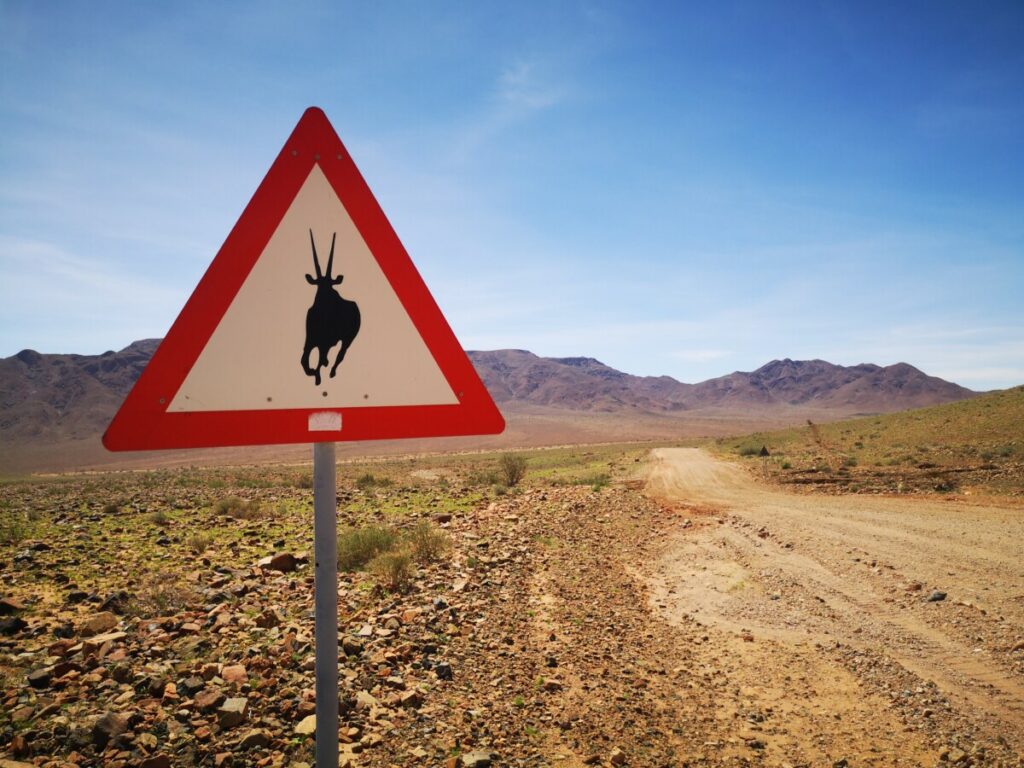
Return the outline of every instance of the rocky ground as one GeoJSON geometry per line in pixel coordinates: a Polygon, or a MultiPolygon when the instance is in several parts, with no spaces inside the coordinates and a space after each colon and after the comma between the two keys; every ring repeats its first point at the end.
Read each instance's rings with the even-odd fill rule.
{"type": "MultiPolygon", "coordinates": [[[[436,560],[418,564],[410,587],[394,592],[371,572],[343,573],[339,580],[341,764],[355,766],[1022,765],[1019,735],[986,726],[884,652],[841,640],[794,649],[750,629],[712,623],[673,609],[661,562],[684,535],[735,524],[717,508],[647,495],[640,480],[646,449],[610,448],[532,454],[526,479],[511,491],[494,484],[494,456],[394,461],[340,471],[338,508],[340,525],[386,524],[406,531],[424,520],[446,535],[452,547],[436,560]]],[[[0,549],[0,766],[299,766],[312,764],[314,712],[310,481],[307,468],[285,468],[106,474],[6,483],[0,489],[6,542],[0,549]]]]}

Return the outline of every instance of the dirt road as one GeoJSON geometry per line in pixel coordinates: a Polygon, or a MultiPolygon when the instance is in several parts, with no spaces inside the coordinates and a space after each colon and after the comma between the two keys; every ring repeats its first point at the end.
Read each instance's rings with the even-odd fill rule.
{"type": "Polygon", "coordinates": [[[812,763],[835,750],[821,748],[823,741],[847,740],[854,753],[913,764],[935,764],[934,743],[950,744],[937,759],[983,765],[1024,753],[1024,509],[938,500],[794,495],[770,489],[739,468],[695,449],[663,449],[653,452],[646,492],[668,504],[693,508],[689,520],[668,534],[647,574],[653,607],[671,624],[705,624],[720,670],[750,699],[771,709],[777,738],[767,740],[768,756],[806,755],[812,763]]]}

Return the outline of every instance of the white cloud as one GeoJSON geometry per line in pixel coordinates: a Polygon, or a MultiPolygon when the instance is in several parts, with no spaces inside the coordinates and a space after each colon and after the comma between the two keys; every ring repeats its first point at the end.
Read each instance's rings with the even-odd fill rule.
{"type": "Polygon", "coordinates": [[[127,343],[143,336],[162,335],[187,297],[179,290],[150,281],[130,278],[111,264],[70,253],[53,244],[43,241],[0,236],[0,266],[5,276],[0,287],[0,354],[7,355],[29,346],[45,351],[78,352],[102,351],[112,343],[127,343]]]}
{"type": "Polygon", "coordinates": [[[520,60],[505,68],[498,79],[497,96],[499,103],[507,106],[517,115],[521,116],[549,108],[559,103],[565,97],[564,87],[545,78],[537,61],[520,60]]]}

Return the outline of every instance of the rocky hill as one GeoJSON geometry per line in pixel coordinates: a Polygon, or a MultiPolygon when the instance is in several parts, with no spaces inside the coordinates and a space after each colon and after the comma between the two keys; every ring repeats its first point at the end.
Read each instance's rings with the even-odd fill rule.
{"type": "Polygon", "coordinates": [[[24,350],[11,357],[0,360],[0,435],[5,442],[29,442],[86,438],[101,434],[158,346],[160,339],[149,339],[135,342],[118,352],[108,351],[100,355],[42,354],[32,350],[24,350]]]}
{"type": "Polygon", "coordinates": [[[892,412],[965,399],[975,394],[971,390],[926,374],[904,362],[885,367],[869,364],[844,367],[821,360],[801,361],[786,359],[773,361],[752,372],[737,372],[696,384],[682,383],[668,376],[640,377],[620,372],[592,358],[542,358],[521,349],[468,353],[494,398],[501,404],[528,403],[576,410],[613,412],[627,410],[667,413],[705,409],[768,410],[798,406],[834,411],[837,417],[863,413],[892,412]]]}
{"type": "MultiPolygon", "coordinates": [[[[866,364],[846,368],[823,361],[776,360],[752,372],[738,372],[696,384],[682,383],[668,376],[642,377],[620,372],[590,357],[543,358],[524,350],[470,351],[469,356],[509,421],[502,445],[533,445],[714,434],[719,435],[800,423],[803,419],[832,420],[858,414],[890,412],[965,399],[975,393],[902,364],[885,367],[866,364]]],[[[93,466],[109,458],[98,439],[160,342],[149,338],[101,355],[47,354],[26,350],[0,361],[0,469],[93,466]]]]}

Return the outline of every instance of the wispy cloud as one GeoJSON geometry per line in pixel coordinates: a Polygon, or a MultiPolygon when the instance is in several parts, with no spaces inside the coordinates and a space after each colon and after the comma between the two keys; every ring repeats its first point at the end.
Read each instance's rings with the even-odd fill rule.
{"type": "Polygon", "coordinates": [[[535,118],[564,102],[571,92],[567,76],[557,70],[552,60],[537,58],[519,58],[503,66],[497,75],[492,89],[469,115],[450,141],[448,156],[451,162],[461,165],[470,161],[496,141],[509,129],[535,118]]]}
{"type": "Polygon", "coordinates": [[[519,60],[505,67],[499,76],[496,95],[498,103],[507,108],[512,115],[522,117],[555,106],[564,98],[566,90],[564,85],[553,81],[543,73],[541,65],[536,60],[519,60]]]}
{"type": "Polygon", "coordinates": [[[68,252],[48,242],[0,236],[0,266],[5,276],[0,289],[0,346],[13,351],[22,348],[31,337],[56,346],[42,351],[86,352],[99,351],[112,343],[129,342],[143,336],[162,335],[187,297],[179,290],[151,281],[127,277],[114,265],[68,252]]]}

